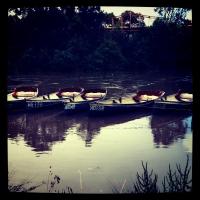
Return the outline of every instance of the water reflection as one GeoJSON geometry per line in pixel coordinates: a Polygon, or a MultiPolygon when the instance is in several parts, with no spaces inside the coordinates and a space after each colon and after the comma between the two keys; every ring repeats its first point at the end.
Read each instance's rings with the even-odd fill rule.
{"type": "Polygon", "coordinates": [[[165,145],[165,147],[167,147],[179,139],[184,139],[184,137],[187,131],[188,126],[191,127],[191,120],[188,121],[190,122],[185,123],[184,119],[189,117],[192,115],[188,114],[175,114],[174,112],[172,116],[172,114],[168,114],[164,113],[166,114],[156,114],[152,115],[151,122],[150,121],[153,136],[154,142],[158,148],[163,145],[165,145]]]}
{"type": "Polygon", "coordinates": [[[34,151],[39,152],[51,151],[53,144],[67,140],[69,134],[76,134],[84,142],[86,147],[92,146],[94,140],[104,127],[120,124],[131,121],[147,116],[151,115],[151,117],[143,119],[150,120],[150,127],[146,127],[147,129],[151,128],[153,136],[154,144],[158,147],[162,146],[167,147],[179,139],[184,139],[184,135],[186,134],[188,126],[189,126],[191,130],[191,118],[187,118],[192,115],[186,114],[157,114],[153,114],[149,112],[145,112],[129,113],[118,115],[95,117],[91,116],[86,113],[71,115],[66,115],[62,110],[58,110],[48,110],[39,112],[27,113],[17,113],[8,115],[8,137],[13,140],[16,141],[20,140],[20,137],[24,137],[24,140],[28,146],[32,147],[34,151]],[[184,119],[190,119],[185,121],[184,119]]]}
{"type": "Polygon", "coordinates": [[[34,113],[14,114],[10,114],[8,117],[8,137],[12,138],[13,140],[17,140],[18,136],[24,136],[24,141],[25,139],[26,144],[32,147],[34,151],[46,151],[51,150],[52,144],[57,141],[62,141],[65,139],[64,134],[64,132],[66,128],[63,123],[59,123],[61,122],[55,118],[58,112],[52,112],[52,110],[50,111],[34,113]]]}
{"type": "Polygon", "coordinates": [[[89,116],[88,121],[87,131],[86,144],[87,146],[92,144],[91,143],[91,142],[95,135],[99,134],[102,128],[113,125],[120,124],[127,122],[144,117],[149,115],[149,113],[147,112],[138,112],[134,113],[129,113],[117,115],[105,116],[101,116],[95,117],[89,116]]]}
{"type": "Polygon", "coordinates": [[[8,132],[8,137],[16,140],[19,135],[23,135],[25,134],[26,124],[26,114],[24,113],[15,113],[8,116],[8,129],[7,134],[8,132]]]}
{"type": "MultiPolygon", "coordinates": [[[[38,152],[49,151],[52,149],[52,145],[57,142],[61,142],[67,139],[68,134],[74,134],[78,135],[85,144],[86,147],[90,147],[94,138],[101,132],[101,129],[107,126],[124,123],[150,115],[152,113],[144,112],[138,112],[134,114],[125,114],[112,116],[96,117],[88,116],[87,114],[69,115],[64,114],[63,111],[57,110],[50,110],[33,113],[24,113],[10,114],[8,117],[8,137],[18,142],[19,136],[23,136],[25,141],[27,145],[32,147],[34,151],[38,152]]],[[[191,122],[185,123],[183,119],[188,117],[188,114],[183,114],[179,115],[175,114],[171,115],[163,115],[153,114],[151,118],[149,118],[150,122],[150,128],[152,129],[153,139],[157,148],[163,145],[167,147],[178,139],[183,139],[185,134],[188,127],[191,122]]]]}
{"type": "Polygon", "coordinates": [[[57,110],[47,110],[45,111],[29,113],[24,113],[8,114],[8,137],[14,141],[18,141],[19,137],[23,136],[25,141],[27,145],[32,147],[34,151],[38,152],[49,151],[51,150],[53,145],[57,142],[61,142],[67,139],[67,134],[74,133],[80,136],[80,138],[89,144],[96,133],[89,128],[88,116],[84,114],[67,116],[68,115],[63,114],[63,111],[57,110]]]}
{"type": "MultiPolygon", "coordinates": [[[[120,189],[123,184],[123,180],[127,180],[125,188],[127,185],[131,174],[135,174],[141,166],[141,160],[148,161],[153,169],[161,175],[165,174],[168,169],[168,163],[185,162],[185,153],[192,155],[192,140],[191,121],[192,117],[172,115],[154,115],[147,113],[128,114],[111,116],[97,117],[95,118],[86,114],[77,114],[68,116],[59,110],[42,111],[41,112],[8,114],[8,150],[9,172],[13,165],[17,173],[15,178],[18,183],[26,177],[33,180],[33,185],[37,185],[42,180],[47,181],[48,171],[50,164],[53,168],[53,172],[61,177],[63,184],[59,189],[63,189],[67,184],[74,189],[74,193],[80,191],[79,175],[76,171],[80,169],[82,173],[84,192],[94,193],[102,189],[103,192],[112,192],[111,186],[106,181],[109,180],[120,189]],[[162,148],[155,150],[156,145],[159,147],[169,147],[168,149],[162,148]],[[94,170],[99,166],[101,170],[94,170]],[[185,138],[176,141],[179,138],[185,138]],[[44,155],[39,154],[48,154],[48,156],[44,155]]],[[[174,75],[160,74],[155,75],[124,73],[102,75],[96,74],[94,75],[82,74],[66,76],[66,74],[60,75],[37,75],[10,77],[13,81],[8,81],[8,90],[16,86],[33,84],[38,85],[40,94],[44,94],[54,92],[63,87],[79,87],[80,85],[85,88],[108,88],[108,98],[131,94],[137,90],[156,90],[161,89],[167,93],[171,94],[183,87],[183,80],[188,84],[185,85],[192,85],[192,78],[184,76],[178,77],[174,75]]],[[[46,187],[44,183],[44,188],[39,189],[38,192],[45,192],[46,187]]],[[[12,184],[16,182],[13,179],[12,184]]]]}
{"type": "Polygon", "coordinates": [[[85,113],[81,114],[69,115],[64,114],[63,111],[57,110],[50,110],[38,112],[28,113],[9,114],[8,119],[8,137],[13,140],[17,141],[19,138],[19,136],[23,136],[25,141],[27,145],[32,147],[34,151],[38,152],[49,151],[52,149],[52,145],[58,142],[62,142],[63,140],[67,140],[67,136],[70,134],[74,134],[78,135],[85,144],[86,147],[90,147],[92,144],[92,140],[100,133],[101,129],[107,126],[124,123],[129,121],[143,117],[148,115],[147,111],[133,114],[126,114],[115,116],[109,116],[95,117],[89,116],[85,113]]]}

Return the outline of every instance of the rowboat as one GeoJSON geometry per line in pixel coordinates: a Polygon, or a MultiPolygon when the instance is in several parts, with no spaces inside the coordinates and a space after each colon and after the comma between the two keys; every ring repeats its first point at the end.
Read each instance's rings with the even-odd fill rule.
{"type": "Polygon", "coordinates": [[[14,110],[17,109],[25,109],[26,107],[26,102],[27,100],[32,98],[37,97],[38,93],[38,88],[34,86],[25,86],[21,87],[18,87],[14,89],[11,93],[7,94],[7,101],[8,109],[14,110]]]}
{"type": "Polygon", "coordinates": [[[121,97],[117,99],[109,99],[95,103],[91,103],[90,106],[90,113],[93,114],[109,114],[125,112],[130,112],[143,108],[147,108],[153,104],[155,100],[160,99],[166,93],[163,91],[139,91],[134,95],[133,95],[125,97],[121,97]]]}
{"type": "Polygon", "coordinates": [[[96,101],[102,100],[106,97],[107,91],[106,89],[85,89],[82,94],[76,97],[71,101],[68,100],[68,99],[64,101],[64,110],[67,112],[71,112],[69,113],[76,111],[84,111],[89,110],[89,104],[93,102],[98,102],[96,101]]]}
{"type": "Polygon", "coordinates": [[[183,90],[178,90],[178,92],[177,93],[165,96],[164,97],[160,99],[155,101],[154,105],[151,107],[155,110],[160,110],[173,111],[171,110],[177,111],[175,110],[182,111],[192,111],[193,99],[193,95],[191,91],[183,90]]]}
{"type": "Polygon", "coordinates": [[[28,100],[26,101],[28,110],[32,110],[44,108],[55,107],[59,106],[63,106],[63,101],[67,100],[70,101],[74,101],[72,100],[80,95],[81,95],[84,90],[83,88],[64,88],[60,89],[58,90],[60,91],[44,95],[39,96],[28,100]]]}

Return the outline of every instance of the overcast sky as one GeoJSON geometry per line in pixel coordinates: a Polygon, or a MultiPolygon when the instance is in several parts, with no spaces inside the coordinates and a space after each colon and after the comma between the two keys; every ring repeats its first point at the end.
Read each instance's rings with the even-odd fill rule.
{"type": "MultiPolygon", "coordinates": [[[[158,15],[154,10],[155,7],[128,7],[112,6],[101,6],[101,10],[106,12],[108,13],[112,13],[112,11],[115,16],[118,16],[123,12],[127,10],[132,11],[136,13],[140,13],[144,15],[153,16],[157,17],[158,15]]],[[[148,26],[152,25],[153,21],[155,20],[153,19],[145,18],[144,20],[146,25],[148,26]]],[[[187,18],[191,20],[192,18],[192,12],[189,12],[187,18]]]]}

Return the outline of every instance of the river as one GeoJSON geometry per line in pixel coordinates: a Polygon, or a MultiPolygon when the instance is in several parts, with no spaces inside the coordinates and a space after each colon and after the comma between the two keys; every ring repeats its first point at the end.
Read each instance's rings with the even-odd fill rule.
{"type": "MultiPolygon", "coordinates": [[[[189,155],[189,164],[192,165],[192,114],[181,113],[155,114],[148,112],[133,113],[111,116],[93,117],[85,113],[79,113],[71,115],[66,115],[61,108],[34,112],[22,112],[8,113],[8,160],[9,182],[13,184],[18,184],[25,180],[31,181],[29,185],[37,185],[41,183],[41,186],[36,188],[33,192],[60,192],[70,186],[75,193],[113,193],[113,187],[119,191],[126,192],[131,189],[132,185],[136,180],[136,172],[142,173],[142,168],[141,161],[148,162],[148,170],[153,169],[158,176],[158,184],[161,185],[161,181],[168,171],[169,163],[174,170],[177,162],[184,166],[189,155]],[[59,183],[57,182],[51,187],[49,182],[53,181],[56,174],[60,179],[59,183]]],[[[143,74],[136,74],[128,73],[91,74],[89,75],[84,74],[42,75],[28,75],[8,76],[8,92],[16,86],[23,85],[37,85],[39,88],[39,93],[44,94],[58,90],[58,88],[66,87],[79,86],[86,88],[107,88],[108,94],[108,98],[118,96],[131,94],[140,89],[150,89],[163,90],[169,94],[175,92],[180,88],[187,87],[192,87],[192,79],[191,75],[143,74]]]]}

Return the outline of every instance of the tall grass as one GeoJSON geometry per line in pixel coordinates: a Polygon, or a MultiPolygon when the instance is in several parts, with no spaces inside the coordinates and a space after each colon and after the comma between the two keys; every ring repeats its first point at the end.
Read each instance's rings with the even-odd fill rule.
{"type": "Polygon", "coordinates": [[[144,164],[142,160],[143,174],[139,175],[138,171],[136,175],[137,179],[136,182],[134,184],[134,189],[135,193],[157,193],[159,190],[157,184],[158,176],[157,174],[153,174],[153,168],[149,173],[147,166],[147,161],[145,165],[144,164]]]}
{"type": "MultiPolygon", "coordinates": [[[[148,168],[148,164],[146,161],[145,165],[142,160],[142,165],[143,171],[140,175],[137,171],[136,178],[136,182],[131,185],[132,189],[130,189],[125,190],[129,192],[126,193],[162,193],[183,192],[190,192],[192,189],[192,177],[190,180],[191,166],[189,166],[189,156],[187,155],[186,165],[182,169],[180,164],[176,164],[176,168],[172,171],[170,163],[169,166],[167,173],[164,177],[162,181],[162,187],[158,187],[158,175],[153,172],[153,168],[151,171],[148,168]]],[[[120,193],[122,192],[115,187],[114,188],[113,192],[116,193],[120,193]]]]}
{"type": "Polygon", "coordinates": [[[169,168],[167,174],[162,182],[163,188],[163,192],[187,192],[192,190],[192,179],[189,179],[189,177],[191,170],[191,166],[189,166],[189,158],[187,154],[187,161],[184,169],[181,168],[180,164],[176,164],[176,170],[172,171],[170,164],[169,163],[169,168]]]}

